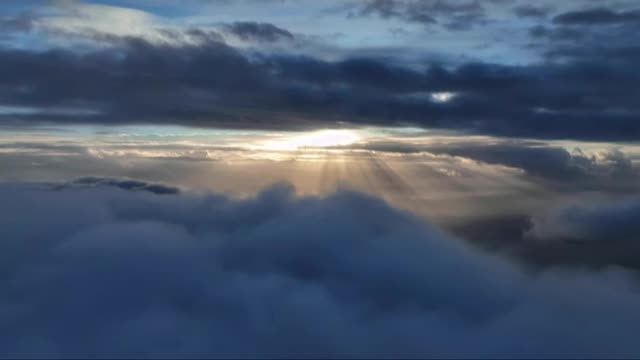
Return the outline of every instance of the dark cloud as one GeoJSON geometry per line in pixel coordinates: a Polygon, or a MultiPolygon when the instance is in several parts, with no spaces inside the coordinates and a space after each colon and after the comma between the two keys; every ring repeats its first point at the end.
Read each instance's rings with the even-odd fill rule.
{"type": "Polygon", "coordinates": [[[548,271],[555,268],[572,268],[601,269],[613,267],[621,267],[637,271],[640,267],[640,221],[640,203],[634,191],[633,195],[625,194],[612,198],[598,196],[592,197],[585,196],[566,205],[567,201],[557,201],[555,206],[549,205],[544,209],[531,214],[525,212],[496,216],[490,216],[471,219],[460,219],[444,226],[451,232],[468,240],[472,245],[514,258],[536,271],[548,271]]]}
{"type": "Polygon", "coordinates": [[[485,10],[480,1],[473,0],[467,1],[443,1],[437,0],[415,1],[393,0],[371,0],[364,3],[357,14],[361,16],[377,15],[385,19],[394,18],[400,19],[408,22],[428,25],[439,23],[450,30],[467,30],[480,23],[485,22],[485,10]]]}
{"type": "Polygon", "coordinates": [[[249,41],[258,41],[273,42],[281,40],[294,40],[294,35],[288,31],[268,23],[246,22],[236,22],[225,26],[226,29],[240,38],[249,41]]]}
{"type": "Polygon", "coordinates": [[[26,32],[31,31],[34,27],[36,17],[30,13],[22,13],[15,16],[4,17],[0,18],[0,29],[4,32],[26,32]]]}
{"type": "Polygon", "coordinates": [[[222,196],[162,195],[105,187],[49,189],[40,185],[0,185],[0,214],[3,220],[0,310],[4,318],[0,353],[7,357],[487,357],[635,357],[640,351],[636,338],[640,299],[630,275],[622,271],[595,273],[566,273],[554,270],[534,277],[501,260],[475,251],[379,201],[356,194],[342,192],[324,199],[295,197],[287,186],[279,186],[247,200],[233,200],[222,196]]]}
{"type": "MultiPolygon", "coordinates": [[[[549,66],[533,66],[526,68],[480,64],[467,64],[453,71],[435,67],[424,73],[415,73],[413,81],[404,83],[408,87],[413,86],[418,95],[404,93],[393,99],[386,98],[359,108],[361,114],[369,117],[382,116],[420,123],[427,127],[459,127],[487,133],[508,136],[548,137],[565,138],[624,138],[622,128],[632,129],[637,112],[631,101],[630,93],[624,89],[637,86],[627,82],[622,76],[633,76],[627,67],[630,63],[619,66],[611,66],[604,61],[591,63],[577,62],[565,65],[549,66]],[[444,105],[427,101],[429,97],[421,91],[451,91],[460,95],[444,105]],[[627,111],[610,111],[615,102],[627,111]],[[619,76],[620,82],[611,81],[619,76]]],[[[622,57],[626,59],[636,55],[628,54],[622,57]]]]}
{"type": "Polygon", "coordinates": [[[549,13],[550,9],[546,7],[541,7],[528,4],[518,6],[513,9],[514,13],[519,17],[526,18],[542,18],[546,17],[549,13]]]}
{"type": "MultiPolygon", "coordinates": [[[[148,122],[149,117],[159,116],[158,120],[178,122],[180,118],[192,123],[197,123],[201,117],[219,114],[221,123],[228,119],[220,105],[226,100],[221,97],[239,97],[249,101],[253,93],[265,88],[267,79],[264,71],[250,64],[249,60],[221,42],[209,41],[201,46],[175,47],[151,44],[141,39],[120,39],[124,47],[111,50],[94,52],[82,55],[61,49],[38,53],[16,50],[6,50],[7,60],[1,70],[0,96],[8,103],[17,102],[45,108],[53,104],[64,104],[70,108],[79,106],[94,109],[95,113],[83,120],[105,123],[130,122],[135,121],[148,122]]],[[[43,111],[43,115],[33,115],[36,119],[41,117],[55,121],[65,121],[65,117],[43,111]]],[[[234,106],[227,102],[228,107],[234,106]]]]}
{"type": "Polygon", "coordinates": [[[539,25],[532,28],[530,34],[534,40],[534,45],[540,49],[546,60],[553,62],[576,62],[596,64],[605,64],[621,68],[637,61],[638,51],[638,42],[635,35],[640,29],[640,21],[636,22],[628,21],[615,23],[615,26],[577,26],[589,24],[573,23],[556,20],[551,26],[539,25]]]}
{"type": "Polygon", "coordinates": [[[519,262],[530,266],[534,269],[538,269],[534,265],[545,268],[562,263],[561,261],[550,263],[545,263],[523,250],[531,243],[524,240],[524,235],[531,227],[531,215],[524,211],[519,213],[515,212],[510,214],[506,214],[495,216],[481,216],[473,218],[462,218],[440,225],[445,229],[452,234],[461,238],[471,245],[487,251],[505,256],[510,256],[514,258],[519,262]]]}
{"type": "Polygon", "coordinates": [[[533,40],[532,46],[540,51],[543,57],[549,62],[580,63],[598,64],[621,69],[636,61],[639,53],[636,34],[640,31],[640,21],[631,21],[634,11],[619,13],[621,17],[627,20],[616,22],[605,22],[605,18],[598,20],[598,14],[615,13],[611,10],[601,10],[566,13],[556,16],[551,24],[534,26],[529,32],[533,40]],[[590,25],[604,25],[608,24],[616,26],[585,26],[590,25]]]}
{"type": "Polygon", "coordinates": [[[533,226],[528,233],[529,237],[542,241],[553,241],[558,239],[591,242],[604,242],[614,246],[617,240],[639,245],[638,240],[640,233],[640,202],[636,199],[631,199],[624,201],[609,203],[564,207],[552,213],[534,219],[533,226]]]}
{"type": "Polygon", "coordinates": [[[511,258],[526,266],[531,271],[537,272],[571,268],[598,270],[614,267],[622,267],[636,272],[640,267],[640,247],[637,242],[637,226],[632,225],[637,219],[637,213],[620,211],[624,208],[631,208],[630,204],[600,202],[596,204],[566,207],[538,215],[512,214],[474,218],[463,218],[443,225],[447,230],[464,239],[475,247],[511,258]]]}
{"type": "Polygon", "coordinates": [[[126,179],[105,178],[95,177],[84,177],[76,180],[71,183],[72,186],[111,186],[127,190],[136,191],[144,191],[159,195],[176,194],[180,192],[178,188],[161,184],[148,183],[143,181],[126,179]]]}
{"type": "Polygon", "coordinates": [[[438,22],[428,13],[423,12],[417,13],[413,13],[409,8],[408,4],[398,0],[372,0],[365,3],[358,13],[362,16],[365,16],[374,14],[386,19],[393,18],[400,18],[412,22],[416,22],[426,24],[432,24],[438,22]]]}
{"type": "MultiPolygon", "coordinates": [[[[306,129],[331,126],[341,123],[392,126],[414,125],[429,128],[440,128],[504,136],[596,140],[637,140],[640,133],[640,123],[635,120],[640,112],[635,96],[640,78],[635,68],[640,52],[631,43],[603,49],[594,48],[592,40],[579,47],[550,47],[547,51],[568,60],[523,66],[499,65],[472,61],[452,68],[428,61],[422,68],[408,67],[372,58],[352,58],[330,62],[310,57],[242,52],[224,43],[218,33],[200,29],[190,29],[187,35],[197,43],[151,43],[140,38],[107,36],[104,40],[108,45],[79,52],[64,47],[43,51],[0,48],[0,103],[20,107],[18,112],[3,111],[0,116],[6,122],[89,122],[105,124],[134,123],[165,123],[232,128],[275,129],[306,129]],[[447,102],[434,101],[433,93],[450,92],[457,95],[447,102]]],[[[268,39],[285,31],[265,24],[239,23],[241,31],[268,39]]],[[[548,31],[542,28],[535,31],[539,38],[552,38],[548,31]]],[[[473,10],[480,5],[466,4],[457,6],[473,10]]],[[[444,4],[429,2],[429,7],[442,8],[444,4]]]]}
{"type": "Polygon", "coordinates": [[[626,11],[622,11],[618,12],[607,8],[594,8],[584,10],[572,11],[557,15],[553,19],[554,24],[575,25],[603,25],[627,23],[640,23],[640,10],[626,11]]]}
{"type": "Polygon", "coordinates": [[[542,25],[536,25],[529,30],[530,35],[535,38],[546,38],[553,41],[570,41],[575,42],[584,39],[586,36],[585,32],[580,30],[573,27],[550,27],[542,25]]]}
{"type": "Polygon", "coordinates": [[[513,253],[524,259],[528,259],[538,264],[561,266],[579,266],[601,268],[616,266],[636,269],[640,269],[640,225],[640,203],[636,197],[624,200],[612,201],[602,201],[566,206],[533,217],[529,226],[524,229],[524,237],[519,245],[511,249],[513,253]]]}

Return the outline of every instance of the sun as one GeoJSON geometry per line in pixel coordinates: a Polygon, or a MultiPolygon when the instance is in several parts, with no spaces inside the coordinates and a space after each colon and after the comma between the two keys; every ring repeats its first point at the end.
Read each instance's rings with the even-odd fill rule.
{"type": "Polygon", "coordinates": [[[270,142],[265,144],[265,148],[272,150],[297,150],[305,148],[325,148],[350,145],[357,142],[363,138],[357,131],[344,129],[327,129],[325,130],[320,130],[293,136],[270,142]]]}

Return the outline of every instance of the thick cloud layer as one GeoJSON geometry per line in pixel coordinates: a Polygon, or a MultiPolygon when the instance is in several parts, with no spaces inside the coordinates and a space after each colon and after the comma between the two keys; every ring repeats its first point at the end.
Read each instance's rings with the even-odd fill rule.
{"type": "Polygon", "coordinates": [[[475,252],[404,213],[392,209],[377,200],[344,191],[325,199],[296,197],[288,186],[278,186],[248,200],[234,200],[218,195],[169,194],[162,195],[98,185],[94,183],[61,187],[4,184],[0,188],[1,248],[0,311],[3,321],[0,354],[7,356],[109,357],[113,356],[252,357],[302,357],[363,356],[386,357],[632,357],[640,355],[636,335],[640,328],[640,289],[626,272],[567,274],[552,271],[533,278],[505,261],[475,252]]]}
{"type": "MultiPolygon", "coordinates": [[[[640,81],[635,67],[640,58],[634,21],[638,11],[617,12],[600,8],[597,12],[567,13],[532,28],[533,48],[548,56],[549,62],[529,62],[524,65],[501,64],[480,60],[442,62],[436,58],[422,57],[413,63],[403,63],[353,50],[349,56],[333,56],[331,61],[303,50],[314,46],[309,37],[293,35],[289,30],[263,22],[233,22],[214,28],[165,29],[146,25],[153,36],[144,33],[106,33],[99,28],[84,32],[74,28],[73,36],[90,40],[91,46],[85,44],[81,51],[72,46],[50,44],[43,49],[1,45],[0,50],[0,120],[17,124],[37,122],[82,122],[105,124],[130,123],[165,123],[232,128],[272,129],[305,129],[335,126],[343,123],[390,126],[414,126],[449,129],[504,136],[564,139],[638,140],[640,109],[635,95],[640,81]],[[269,49],[237,47],[233,41],[225,42],[226,35],[251,43],[286,43],[296,38],[297,44],[269,49]],[[572,26],[603,17],[610,21],[622,21],[621,26],[601,27],[588,33],[572,26]],[[442,93],[453,95],[443,101],[442,93]]],[[[484,19],[483,5],[477,1],[446,2],[440,1],[363,1],[364,14],[378,14],[384,17],[419,17],[416,21],[429,22],[430,14],[446,17],[448,27],[468,27],[484,19]]],[[[2,20],[19,32],[30,31],[22,16],[2,20]]],[[[536,14],[539,9],[523,8],[520,15],[536,14]]]]}

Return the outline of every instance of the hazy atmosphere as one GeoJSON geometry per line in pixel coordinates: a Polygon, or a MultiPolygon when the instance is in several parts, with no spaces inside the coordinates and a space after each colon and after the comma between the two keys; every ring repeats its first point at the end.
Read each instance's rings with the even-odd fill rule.
{"type": "Polygon", "coordinates": [[[0,317],[2,358],[566,358],[640,358],[640,72],[640,3],[636,0],[180,0],[7,0],[0,2],[0,317]]]}

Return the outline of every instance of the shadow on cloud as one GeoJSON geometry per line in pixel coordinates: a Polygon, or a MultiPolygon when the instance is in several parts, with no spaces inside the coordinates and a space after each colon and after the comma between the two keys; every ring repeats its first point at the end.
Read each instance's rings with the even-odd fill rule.
{"type": "Polygon", "coordinates": [[[532,218],[530,226],[524,234],[524,246],[520,249],[520,253],[541,263],[554,263],[566,266],[573,266],[580,265],[595,268],[602,268],[614,265],[637,269],[640,268],[640,246],[638,239],[640,232],[640,200],[633,198],[605,203],[580,204],[562,207],[541,215],[532,218]]]}

